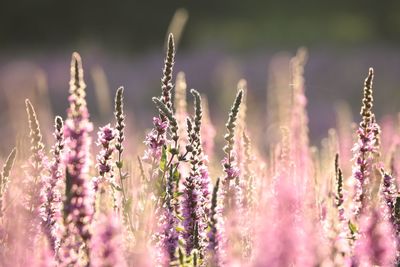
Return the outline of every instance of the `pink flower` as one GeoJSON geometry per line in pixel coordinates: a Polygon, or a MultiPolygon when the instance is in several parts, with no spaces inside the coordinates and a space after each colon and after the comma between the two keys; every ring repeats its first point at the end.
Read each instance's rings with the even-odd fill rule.
{"type": "Polygon", "coordinates": [[[388,221],[384,220],[380,212],[376,207],[371,212],[371,214],[363,214],[360,220],[360,232],[361,236],[357,241],[355,247],[355,266],[365,267],[370,266],[379,266],[386,267],[393,266],[395,260],[396,252],[395,240],[393,238],[393,229],[388,221]]]}
{"type": "Polygon", "coordinates": [[[91,266],[96,267],[123,267],[127,266],[124,259],[122,242],[121,227],[117,215],[113,214],[107,215],[102,215],[97,224],[95,230],[91,244],[91,266]]]}

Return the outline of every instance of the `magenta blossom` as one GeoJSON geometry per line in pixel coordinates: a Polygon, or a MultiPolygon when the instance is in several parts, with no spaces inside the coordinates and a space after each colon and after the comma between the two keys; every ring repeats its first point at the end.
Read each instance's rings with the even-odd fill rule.
{"type": "Polygon", "coordinates": [[[396,252],[395,241],[393,238],[393,229],[388,221],[384,220],[379,210],[375,208],[371,212],[371,214],[363,214],[360,220],[360,232],[361,236],[357,241],[355,247],[355,266],[365,267],[370,266],[379,266],[386,267],[393,266],[395,260],[396,252]]]}

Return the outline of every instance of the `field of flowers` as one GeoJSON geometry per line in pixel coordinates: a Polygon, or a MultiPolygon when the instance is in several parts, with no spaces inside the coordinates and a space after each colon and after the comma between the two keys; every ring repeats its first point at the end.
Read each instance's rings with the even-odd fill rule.
{"type": "Polygon", "coordinates": [[[304,66],[307,60],[307,50],[300,49],[290,62],[290,81],[286,94],[276,91],[269,93],[270,114],[266,114],[280,136],[266,151],[262,146],[252,141],[253,130],[246,124],[247,86],[245,80],[239,80],[230,111],[226,110],[225,147],[214,146],[215,130],[208,109],[207,98],[200,91],[187,89],[184,73],[174,74],[175,50],[173,34],[169,35],[159,95],[151,99],[154,106],[153,128],[146,132],[145,140],[130,140],[136,137],[127,131],[130,120],[124,109],[124,87],[118,88],[115,93],[114,120],[103,126],[93,125],[87,106],[83,65],[79,53],[72,53],[68,106],[65,116],[54,117],[54,130],[41,127],[42,120],[29,99],[25,100],[30,143],[17,142],[9,154],[2,157],[4,164],[0,174],[0,266],[182,266],[249,266],[260,267],[400,266],[400,205],[398,169],[400,132],[397,123],[389,122],[379,125],[373,111],[373,68],[368,70],[363,86],[360,80],[360,123],[353,123],[345,111],[338,113],[337,128],[329,131],[321,146],[312,146],[309,138],[307,100],[305,95],[304,66]],[[53,144],[47,148],[43,139],[50,131],[54,135],[53,144]],[[214,155],[219,149],[225,157],[220,162],[214,155]],[[144,143],[131,149],[134,153],[126,153],[127,146],[144,143]]]}

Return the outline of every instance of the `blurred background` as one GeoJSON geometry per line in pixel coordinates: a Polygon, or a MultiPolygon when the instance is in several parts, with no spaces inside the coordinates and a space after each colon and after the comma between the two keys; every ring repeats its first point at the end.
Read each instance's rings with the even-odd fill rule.
{"type": "Polygon", "coordinates": [[[364,79],[370,66],[375,67],[375,110],[379,120],[386,114],[396,114],[400,108],[400,1],[390,0],[383,1],[369,0],[358,1],[338,0],[329,2],[316,0],[298,1],[285,0],[275,1],[235,1],[229,0],[207,1],[182,0],[154,1],[92,1],[17,0],[0,2],[0,131],[3,135],[0,150],[9,150],[14,142],[28,133],[23,99],[30,97],[39,109],[39,118],[43,128],[51,129],[53,114],[66,115],[70,58],[72,51],[78,51],[83,59],[89,106],[96,127],[108,122],[112,117],[113,96],[117,87],[123,85],[125,89],[125,102],[130,130],[143,139],[145,129],[151,127],[151,118],[156,112],[150,97],[159,95],[161,74],[165,51],[165,39],[169,31],[174,32],[177,43],[175,74],[184,70],[189,88],[195,88],[207,95],[212,122],[218,127],[217,136],[223,136],[223,126],[236,91],[236,84],[242,77],[248,81],[248,118],[254,134],[268,132],[267,92],[272,83],[271,73],[282,73],[284,77],[289,69],[289,60],[296,52],[299,47],[307,47],[309,54],[308,62],[305,68],[306,90],[312,142],[317,145],[329,128],[335,126],[335,116],[337,109],[350,109],[358,122],[364,79]]]}

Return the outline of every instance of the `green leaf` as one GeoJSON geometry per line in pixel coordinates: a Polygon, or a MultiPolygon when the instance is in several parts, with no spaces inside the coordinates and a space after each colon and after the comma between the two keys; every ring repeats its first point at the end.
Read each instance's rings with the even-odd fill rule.
{"type": "Polygon", "coordinates": [[[130,197],[128,198],[127,198],[124,208],[124,212],[127,214],[129,214],[131,210],[132,204],[132,198],[130,197]]]}
{"type": "Polygon", "coordinates": [[[179,226],[176,226],[175,228],[177,232],[184,232],[184,228],[179,226]]]}
{"type": "Polygon", "coordinates": [[[160,195],[162,199],[165,199],[166,197],[166,193],[164,190],[160,195]]]}
{"type": "Polygon", "coordinates": [[[162,148],[162,153],[160,163],[160,170],[164,172],[166,171],[167,159],[167,155],[165,147],[162,148]]]}
{"type": "Polygon", "coordinates": [[[356,224],[353,224],[350,220],[348,223],[349,229],[352,235],[356,234],[357,232],[358,234],[358,229],[356,224]]]}
{"type": "Polygon", "coordinates": [[[123,165],[123,161],[121,160],[122,161],[117,161],[116,164],[117,168],[122,169],[123,165]]]}
{"type": "Polygon", "coordinates": [[[175,170],[173,174],[173,181],[178,182],[180,179],[180,174],[177,167],[176,169],[175,167],[175,170]]]}

